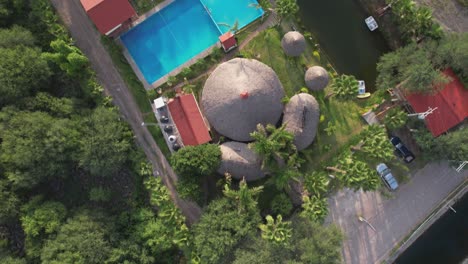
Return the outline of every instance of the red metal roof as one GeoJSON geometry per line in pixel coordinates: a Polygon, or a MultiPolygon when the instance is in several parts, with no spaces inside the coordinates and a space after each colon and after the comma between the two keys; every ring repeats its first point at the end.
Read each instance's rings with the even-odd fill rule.
{"type": "Polygon", "coordinates": [[[236,41],[235,36],[229,31],[219,37],[219,39],[223,47],[226,51],[233,47],[237,44],[236,41]]]}
{"type": "Polygon", "coordinates": [[[193,95],[194,94],[188,94],[179,96],[169,101],[168,106],[172,117],[181,137],[183,144],[193,146],[203,144],[209,142],[211,138],[209,131],[204,121],[197,103],[193,95]]]}
{"type": "Polygon", "coordinates": [[[433,113],[428,115],[425,119],[428,128],[434,137],[437,137],[451,128],[457,125],[468,117],[468,92],[458,78],[451,69],[448,69],[443,72],[453,80],[442,89],[435,94],[411,94],[406,97],[415,112],[421,113],[427,111],[429,107],[433,108],[438,107],[433,113]]]}
{"type": "Polygon", "coordinates": [[[128,0],[80,0],[85,10],[100,32],[100,33],[105,34],[137,14],[136,13],[128,0]]]}

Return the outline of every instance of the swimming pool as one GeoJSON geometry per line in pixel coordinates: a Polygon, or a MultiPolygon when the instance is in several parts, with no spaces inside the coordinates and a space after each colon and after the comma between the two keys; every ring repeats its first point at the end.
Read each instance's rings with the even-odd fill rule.
{"type": "Polygon", "coordinates": [[[237,20],[240,29],[262,15],[264,10],[257,8],[257,0],[176,0],[152,16],[122,35],[121,39],[139,70],[149,84],[153,83],[202,52],[217,43],[219,35],[228,31],[237,20]]]}

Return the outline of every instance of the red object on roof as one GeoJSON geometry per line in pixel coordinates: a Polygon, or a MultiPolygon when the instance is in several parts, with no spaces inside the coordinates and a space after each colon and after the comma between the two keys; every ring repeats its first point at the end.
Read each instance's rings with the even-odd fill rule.
{"type": "Polygon", "coordinates": [[[244,91],[240,93],[240,97],[243,99],[247,99],[249,95],[247,91],[244,91]]]}
{"type": "Polygon", "coordinates": [[[169,110],[181,137],[183,144],[187,146],[194,146],[206,143],[210,141],[211,139],[208,128],[204,121],[197,103],[192,93],[186,95],[182,95],[175,98],[168,103],[169,110]]]}
{"type": "Polygon", "coordinates": [[[232,32],[228,31],[219,37],[219,39],[225,52],[227,52],[237,46],[237,42],[234,35],[233,36],[232,32]]]}
{"type": "Polygon", "coordinates": [[[107,35],[127,21],[132,17],[136,16],[136,12],[128,1],[129,0],[80,0],[86,12],[96,26],[100,33],[107,35]]]}
{"type": "Polygon", "coordinates": [[[433,113],[428,115],[425,119],[426,125],[435,138],[465,120],[468,116],[468,92],[458,78],[450,68],[442,72],[453,80],[450,83],[446,84],[444,88],[435,94],[411,94],[406,97],[415,112],[420,113],[427,111],[429,107],[433,108],[438,107],[433,113]]]}

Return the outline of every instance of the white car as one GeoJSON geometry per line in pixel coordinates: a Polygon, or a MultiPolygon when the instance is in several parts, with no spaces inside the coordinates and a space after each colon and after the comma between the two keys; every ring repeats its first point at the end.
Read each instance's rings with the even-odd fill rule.
{"type": "Polygon", "coordinates": [[[381,163],[377,165],[376,169],[378,173],[384,182],[387,187],[388,188],[393,191],[397,189],[399,186],[397,181],[393,175],[392,175],[391,171],[387,166],[386,164],[382,163],[381,163]]]}

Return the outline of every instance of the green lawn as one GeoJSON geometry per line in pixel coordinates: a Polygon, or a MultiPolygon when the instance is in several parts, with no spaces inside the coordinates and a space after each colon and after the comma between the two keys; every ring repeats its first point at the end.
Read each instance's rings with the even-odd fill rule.
{"type": "MultiPolygon", "coordinates": [[[[149,131],[153,137],[166,158],[169,158],[171,155],[171,153],[164,138],[161,130],[159,126],[153,125],[148,125],[147,127],[149,131]]],[[[152,113],[148,114],[145,114],[143,118],[145,123],[156,124],[157,122],[155,115],[152,113]]]]}
{"type": "Polygon", "coordinates": [[[287,95],[290,96],[294,95],[297,91],[305,85],[304,78],[305,71],[307,66],[317,65],[319,63],[312,58],[312,49],[309,47],[303,56],[296,59],[288,58],[284,53],[281,46],[281,39],[282,33],[276,28],[271,28],[261,33],[250,42],[241,52],[244,56],[253,58],[263,62],[273,68],[273,69],[277,74],[282,83],[287,95]]]}
{"type": "MultiPolygon", "coordinates": [[[[316,138],[313,144],[301,153],[307,162],[303,165],[304,170],[311,170],[316,169],[319,164],[337,155],[353,136],[357,135],[363,127],[364,123],[360,116],[362,109],[355,101],[339,101],[333,98],[328,99],[324,99],[325,95],[331,88],[327,88],[325,92],[312,93],[320,104],[320,112],[323,117],[318,129],[316,138]],[[324,131],[329,125],[331,124],[336,127],[334,133],[329,135],[324,131]]],[[[281,46],[281,38],[283,34],[279,28],[271,28],[261,33],[250,42],[241,52],[244,56],[254,58],[272,67],[277,74],[288,96],[292,96],[303,87],[305,86],[304,75],[307,67],[318,65],[326,68],[333,74],[334,74],[324,56],[317,55],[317,52],[314,53],[313,45],[309,42],[306,50],[303,55],[296,59],[287,57],[284,53],[281,46]]]]}

